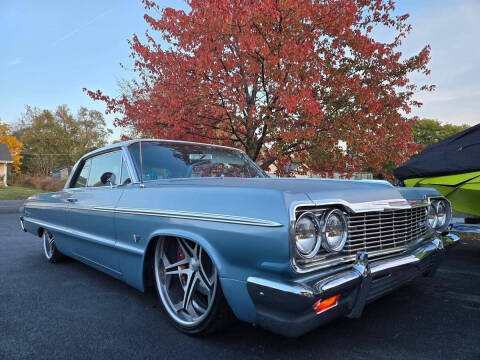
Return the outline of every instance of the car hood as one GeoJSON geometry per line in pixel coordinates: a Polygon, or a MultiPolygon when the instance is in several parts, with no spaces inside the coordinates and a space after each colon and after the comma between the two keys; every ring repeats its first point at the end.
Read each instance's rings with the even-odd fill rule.
{"type": "MultiPolygon", "coordinates": [[[[403,199],[412,200],[421,199],[426,195],[438,195],[437,191],[433,189],[427,189],[403,188],[395,187],[384,181],[375,181],[324,179],[312,178],[305,179],[300,178],[218,178],[206,178],[172,179],[166,181],[171,185],[182,185],[206,187],[210,187],[275,190],[282,192],[289,197],[294,198],[301,194],[305,194],[311,201],[330,199],[332,200],[339,199],[352,203],[397,199],[403,199]]],[[[165,180],[162,180],[157,183],[165,184],[165,180]]]]}

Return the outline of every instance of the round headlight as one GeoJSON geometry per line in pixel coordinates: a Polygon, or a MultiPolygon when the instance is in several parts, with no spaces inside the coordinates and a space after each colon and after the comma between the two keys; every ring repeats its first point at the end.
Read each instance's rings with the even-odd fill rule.
{"type": "Polygon", "coordinates": [[[338,252],[342,250],[346,242],[348,234],[348,225],[347,220],[343,212],[337,209],[334,209],[325,214],[322,224],[322,236],[324,241],[322,241],[323,246],[327,251],[332,252],[338,252]]]}
{"type": "Polygon", "coordinates": [[[316,218],[314,214],[309,212],[305,212],[298,219],[295,225],[295,240],[296,248],[298,252],[302,257],[306,258],[310,258],[316,255],[321,244],[321,240],[319,236],[318,227],[316,218]]]}
{"type": "Polygon", "coordinates": [[[427,223],[430,228],[433,229],[436,227],[437,221],[437,215],[436,210],[433,204],[429,204],[427,210],[426,209],[427,215],[427,223]]]}

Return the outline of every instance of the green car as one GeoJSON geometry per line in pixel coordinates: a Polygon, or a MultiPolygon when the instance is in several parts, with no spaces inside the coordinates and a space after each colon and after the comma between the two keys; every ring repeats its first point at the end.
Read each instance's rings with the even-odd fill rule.
{"type": "Polygon", "coordinates": [[[404,184],[409,187],[423,187],[434,188],[451,201],[454,210],[463,213],[475,216],[480,217],[480,171],[459,174],[433,177],[405,179],[404,184]]]}
{"type": "Polygon", "coordinates": [[[480,218],[480,123],[430,146],[404,164],[394,170],[395,177],[407,187],[422,187],[435,188],[452,202],[453,210],[480,218]]]}

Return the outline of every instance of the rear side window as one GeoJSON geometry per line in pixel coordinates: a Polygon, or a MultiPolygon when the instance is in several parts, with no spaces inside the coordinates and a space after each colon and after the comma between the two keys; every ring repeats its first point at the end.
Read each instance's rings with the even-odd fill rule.
{"type": "Polygon", "coordinates": [[[73,186],[75,188],[79,188],[84,187],[86,186],[90,170],[91,165],[91,161],[89,158],[84,164],[82,169],[73,186]]]}
{"type": "Polygon", "coordinates": [[[87,183],[87,187],[92,187],[107,186],[102,181],[102,175],[104,176],[105,173],[110,173],[114,176],[110,176],[111,181],[113,185],[118,185],[121,177],[122,154],[121,151],[115,151],[107,153],[91,158],[91,167],[90,172],[87,183]]]}

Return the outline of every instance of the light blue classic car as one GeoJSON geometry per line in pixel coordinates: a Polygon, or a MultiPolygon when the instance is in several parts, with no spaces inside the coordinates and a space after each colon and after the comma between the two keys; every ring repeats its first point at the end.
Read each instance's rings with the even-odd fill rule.
{"type": "Polygon", "coordinates": [[[451,204],[435,190],[422,188],[396,188],[385,182],[279,178],[270,178],[242,152],[233,148],[194,143],[151,139],[121,142],[94,151],[80,158],[62,191],[35,195],[26,204],[20,221],[23,229],[43,239],[44,254],[51,263],[59,262],[65,255],[74,258],[113,276],[142,291],[154,285],[168,317],[180,331],[192,334],[217,330],[236,318],[288,336],[299,336],[339,316],[359,317],[366,304],[422,275],[433,275],[448,245],[456,243],[459,238],[448,232],[451,215],[451,204]]]}

